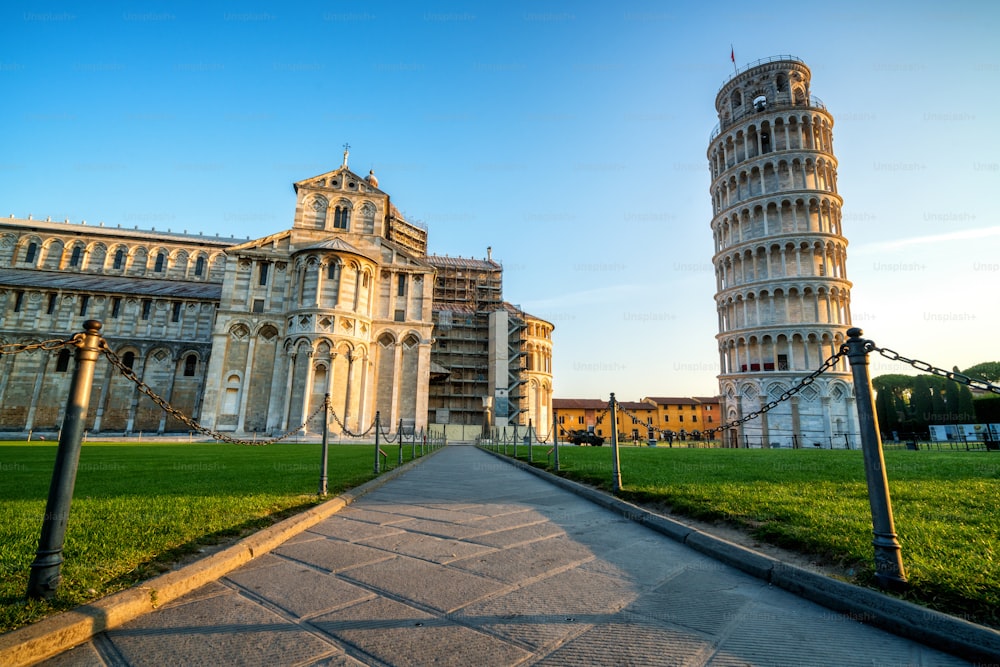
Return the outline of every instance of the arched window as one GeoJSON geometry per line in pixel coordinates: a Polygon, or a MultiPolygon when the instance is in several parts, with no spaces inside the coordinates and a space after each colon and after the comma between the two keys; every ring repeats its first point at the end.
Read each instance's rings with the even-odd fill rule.
{"type": "Polygon", "coordinates": [[[201,276],[204,272],[205,265],[205,261],[204,257],[199,256],[196,261],[195,268],[195,276],[201,276]]]}
{"type": "Polygon", "coordinates": [[[185,358],[185,362],[183,374],[186,377],[194,377],[197,366],[197,358],[195,354],[190,354],[185,358]]]}
{"type": "Polygon", "coordinates": [[[72,251],[70,260],[69,265],[71,267],[79,267],[82,252],[80,246],[75,246],[72,251]]]}
{"type": "Polygon", "coordinates": [[[337,206],[335,210],[334,224],[334,228],[348,230],[350,223],[350,209],[346,206],[337,206]]]}
{"type": "Polygon", "coordinates": [[[37,243],[31,242],[28,246],[24,261],[30,264],[34,262],[36,257],[37,249],[37,243]]]}
{"type": "Polygon", "coordinates": [[[778,74],[776,78],[776,88],[777,92],[783,92],[787,91],[787,77],[783,74],[778,74]]]}
{"type": "Polygon", "coordinates": [[[157,254],[154,267],[154,272],[162,272],[164,268],[165,258],[166,258],[165,253],[161,252],[157,254]]]}
{"type": "Polygon", "coordinates": [[[134,366],[135,360],[135,354],[130,351],[125,353],[122,357],[122,361],[123,365],[131,370],[134,366]]]}
{"type": "Polygon", "coordinates": [[[124,264],[125,256],[125,251],[120,248],[116,252],[114,257],[113,266],[114,270],[119,270],[123,268],[124,264]]]}

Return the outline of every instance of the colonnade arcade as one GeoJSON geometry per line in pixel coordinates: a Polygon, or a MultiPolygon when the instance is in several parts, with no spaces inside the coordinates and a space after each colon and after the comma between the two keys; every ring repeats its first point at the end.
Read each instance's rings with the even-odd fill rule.
{"type": "MultiPolygon", "coordinates": [[[[832,120],[824,113],[791,113],[773,118],[773,126],[770,120],[762,121],[715,138],[709,157],[713,179],[717,177],[727,169],[735,166],[739,163],[774,151],[791,150],[813,150],[829,153],[833,153],[832,120]]],[[[818,99],[812,98],[812,106],[823,108],[818,99]]]]}
{"type": "Polygon", "coordinates": [[[364,317],[372,317],[375,264],[369,260],[355,256],[343,256],[338,253],[310,253],[297,258],[294,266],[296,290],[293,307],[300,308],[323,308],[348,310],[364,317]]]}
{"type": "MultiPolygon", "coordinates": [[[[721,375],[728,375],[751,372],[786,371],[814,371],[825,361],[837,352],[846,340],[842,332],[813,332],[780,333],[744,336],[720,337],[719,345],[721,375]]],[[[840,358],[833,370],[847,373],[849,369],[846,358],[840,358]]]]}
{"type": "Polygon", "coordinates": [[[727,255],[719,255],[715,257],[717,288],[720,292],[738,286],[776,278],[800,278],[817,277],[846,280],[846,249],[842,242],[832,241],[791,239],[757,246],[731,250],[727,255]]]}
{"type": "Polygon", "coordinates": [[[75,270],[105,275],[142,276],[171,279],[199,281],[218,281],[224,272],[225,258],[223,252],[196,250],[158,246],[148,247],[143,243],[127,244],[120,242],[108,244],[101,241],[67,240],[56,237],[43,237],[36,235],[25,235],[18,240],[11,258],[11,266],[17,268],[34,268],[53,271],[75,270]]]}
{"type": "Polygon", "coordinates": [[[764,162],[730,175],[728,179],[720,180],[713,188],[713,213],[736,205],[741,201],[760,196],[797,190],[823,191],[836,194],[836,163],[830,158],[795,157],[764,162]]]}
{"type": "Polygon", "coordinates": [[[851,322],[849,289],[821,285],[817,286],[802,284],[798,285],[759,289],[749,289],[744,292],[720,298],[717,305],[720,333],[776,325],[810,323],[842,325],[847,327],[851,322]]]}
{"type": "Polygon", "coordinates": [[[712,225],[716,253],[732,245],[780,234],[820,233],[840,236],[842,218],[841,203],[837,195],[805,198],[776,198],[734,211],[730,215],[714,220],[712,225]]]}

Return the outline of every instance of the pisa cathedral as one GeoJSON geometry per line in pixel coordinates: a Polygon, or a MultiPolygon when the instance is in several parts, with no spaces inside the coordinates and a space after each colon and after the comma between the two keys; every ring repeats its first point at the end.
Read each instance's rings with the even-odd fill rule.
{"type": "MultiPolygon", "coordinates": [[[[321,431],[324,396],[331,396],[333,431],[365,431],[379,412],[384,427],[420,432],[435,424],[548,424],[552,417],[551,323],[525,313],[502,298],[502,266],[489,255],[481,260],[427,255],[427,228],[404,219],[372,173],[363,178],[349,170],[346,150],[341,168],[295,183],[296,205],[291,228],[261,238],[245,239],[13,218],[0,222],[0,344],[21,344],[70,337],[89,319],[99,320],[111,349],[156,393],[207,428],[237,434],[277,435],[303,426],[306,433],[321,431]]],[[[72,372],[69,348],[54,353],[38,350],[0,356],[0,432],[55,431],[60,427],[72,372]]],[[[188,431],[188,427],[160,409],[110,364],[99,361],[85,427],[93,433],[125,434],[188,431]]]]}
{"type": "MultiPolygon", "coordinates": [[[[712,180],[713,231],[722,417],[728,423],[760,409],[796,385],[839,349],[851,324],[849,282],[846,271],[846,240],[841,227],[842,200],[837,191],[837,161],[833,151],[833,117],[810,89],[811,71],[801,60],[785,55],[753,63],[726,81],[714,101],[720,122],[712,132],[707,153],[712,180]]],[[[728,431],[732,446],[798,446],[857,447],[858,427],[850,368],[845,357],[812,384],[762,416],[728,431]]]]}

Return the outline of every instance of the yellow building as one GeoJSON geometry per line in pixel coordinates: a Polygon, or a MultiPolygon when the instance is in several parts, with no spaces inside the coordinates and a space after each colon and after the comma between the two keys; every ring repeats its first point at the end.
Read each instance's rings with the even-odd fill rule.
{"type": "Polygon", "coordinates": [[[525,328],[524,333],[525,342],[524,349],[525,360],[524,364],[526,380],[527,417],[531,425],[541,434],[550,433],[552,421],[552,336],[554,325],[537,317],[524,313],[525,328]]]}
{"type": "MultiPolygon", "coordinates": [[[[647,397],[638,402],[618,401],[617,426],[620,441],[645,441],[651,439],[663,441],[702,439],[702,431],[719,427],[719,399],[715,397],[647,397]]],[[[570,431],[579,430],[591,431],[600,437],[611,438],[611,422],[607,399],[556,399],[552,402],[559,426],[559,438],[567,438],[570,431]]],[[[717,434],[713,434],[709,439],[718,439],[717,434]]]]}
{"type": "MultiPolygon", "coordinates": [[[[645,397],[640,402],[618,401],[617,426],[620,441],[645,441],[651,439],[662,441],[686,441],[692,439],[718,439],[718,434],[702,436],[702,432],[720,426],[719,397],[645,397]]],[[[611,422],[607,399],[556,399],[552,400],[553,407],[558,419],[560,438],[566,439],[570,431],[577,430],[591,431],[600,437],[611,438],[611,422]]]]}

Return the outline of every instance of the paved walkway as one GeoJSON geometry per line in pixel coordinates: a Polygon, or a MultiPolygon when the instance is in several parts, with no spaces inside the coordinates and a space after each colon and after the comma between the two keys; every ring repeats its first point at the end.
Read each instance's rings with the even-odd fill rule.
{"type": "Polygon", "coordinates": [[[328,519],[218,581],[44,663],[49,666],[326,665],[712,665],[966,665],[964,661],[851,620],[738,571],[472,447],[451,445],[328,519]]]}

